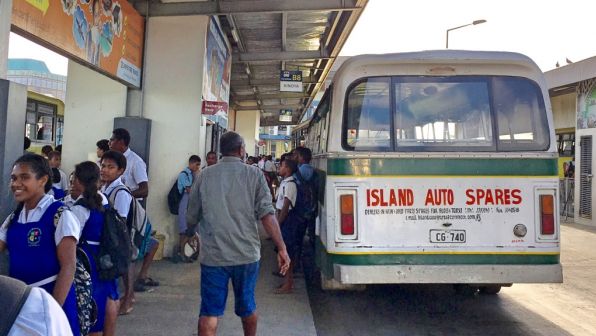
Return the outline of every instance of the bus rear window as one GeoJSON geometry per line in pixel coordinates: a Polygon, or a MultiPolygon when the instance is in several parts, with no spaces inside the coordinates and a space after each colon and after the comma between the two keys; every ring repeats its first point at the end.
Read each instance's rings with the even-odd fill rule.
{"type": "Polygon", "coordinates": [[[392,150],[391,133],[390,82],[390,78],[368,78],[354,85],[347,96],[346,111],[346,117],[344,125],[344,129],[343,142],[345,147],[351,150],[392,150]]]}
{"type": "Polygon", "coordinates": [[[453,76],[449,77],[427,76],[398,76],[369,78],[361,80],[351,87],[346,96],[343,136],[344,148],[348,150],[446,151],[537,151],[549,149],[549,134],[545,107],[540,89],[535,83],[525,78],[497,76],[453,76]]]}

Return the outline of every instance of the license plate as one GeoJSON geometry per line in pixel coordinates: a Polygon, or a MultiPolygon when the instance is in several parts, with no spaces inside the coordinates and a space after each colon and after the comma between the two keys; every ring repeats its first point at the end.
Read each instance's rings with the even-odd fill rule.
{"type": "Polygon", "coordinates": [[[430,243],[466,243],[466,230],[430,230],[430,243]]]}

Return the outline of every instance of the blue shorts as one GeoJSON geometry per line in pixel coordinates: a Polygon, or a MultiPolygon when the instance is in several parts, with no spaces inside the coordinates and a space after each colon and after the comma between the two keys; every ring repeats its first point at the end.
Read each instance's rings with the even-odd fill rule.
{"type": "Polygon", "coordinates": [[[228,284],[231,279],[233,287],[235,300],[235,314],[241,318],[247,317],[253,314],[256,310],[255,293],[255,288],[258,276],[259,268],[259,261],[253,263],[234,266],[209,266],[201,264],[201,299],[200,316],[220,317],[224,315],[225,307],[228,291],[228,284]]]}

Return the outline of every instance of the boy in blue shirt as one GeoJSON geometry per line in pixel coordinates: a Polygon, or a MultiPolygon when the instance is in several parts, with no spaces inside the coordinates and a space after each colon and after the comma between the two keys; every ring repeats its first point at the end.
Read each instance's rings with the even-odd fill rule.
{"type": "Polygon", "coordinates": [[[178,216],[179,236],[179,252],[174,258],[174,262],[182,261],[187,262],[191,262],[193,261],[184,255],[184,248],[190,237],[188,237],[186,217],[188,202],[188,198],[192,184],[194,180],[194,176],[200,169],[201,160],[197,155],[193,155],[189,158],[188,165],[178,176],[177,182],[178,190],[182,197],[179,204],[178,216]]]}

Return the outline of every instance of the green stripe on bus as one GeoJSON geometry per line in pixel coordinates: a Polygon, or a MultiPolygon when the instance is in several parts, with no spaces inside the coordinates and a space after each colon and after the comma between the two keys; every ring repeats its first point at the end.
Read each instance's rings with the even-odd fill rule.
{"type": "Polygon", "coordinates": [[[371,254],[345,255],[331,254],[326,252],[320,241],[317,245],[316,261],[318,266],[324,274],[330,277],[333,275],[333,264],[354,265],[498,265],[502,264],[515,265],[535,265],[558,264],[560,259],[560,255],[532,255],[472,254],[468,255],[432,254],[427,255],[423,254],[371,254]]]}
{"type": "Polygon", "coordinates": [[[367,159],[363,158],[351,159],[337,158],[328,158],[327,163],[327,175],[373,176],[392,175],[422,175],[471,176],[556,176],[558,172],[557,158],[538,159],[530,158],[485,158],[481,159],[467,158],[374,158],[367,159]]]}

